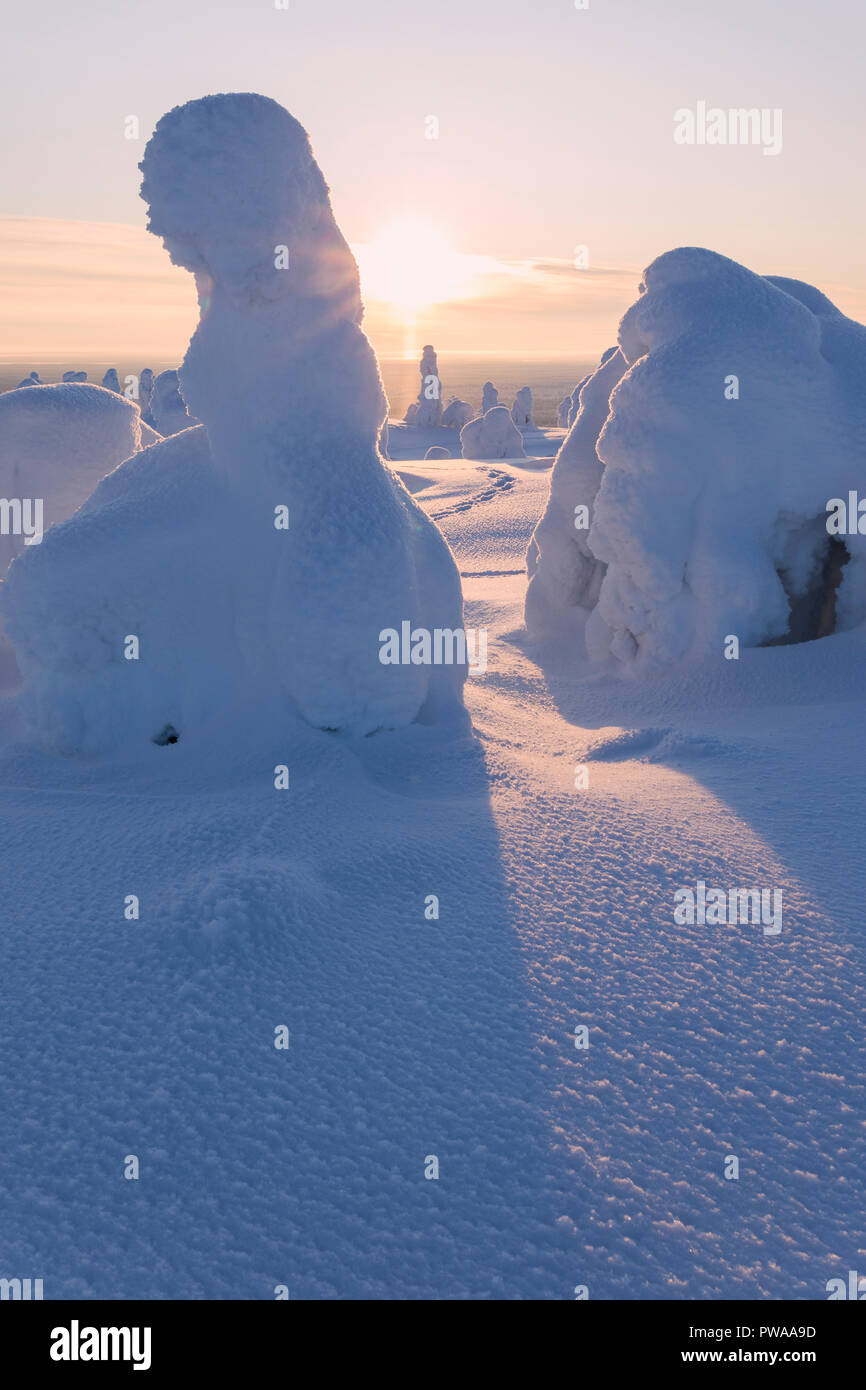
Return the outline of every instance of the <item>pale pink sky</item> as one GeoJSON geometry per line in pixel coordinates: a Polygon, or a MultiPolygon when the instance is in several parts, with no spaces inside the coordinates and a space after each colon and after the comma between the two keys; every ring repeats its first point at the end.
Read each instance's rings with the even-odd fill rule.
{"type": "Polygon", "coordinates": [[[171,106],[213,90],[257,90],[282,102],[306,125],[331,190],[338,222],[359,254],[368,302],[368,331],[381,354],[398,353],[428,339],[445,349],[576,356],[600,351],[613,340],[617,319],[636,292],[640,269],[662,251],[681,244],[707,245],[760,271],[811,280],[854,316],[866,316],[866,278],[862,267],[861,62],[866,21],[849,0],[734,0],[713,8],[679,0],[592,0],[585,11],[568,0],[438,0],[432,7],[399,0],[288,0],[288,6],[220,0],[92,0],[84,7],[46,0],[11,12],[0,70],[0,115],[7,138],[0,202],[0,357],[147,355],[179,359],[197,318],[192,284],[145,232],[137,166],[153,123],[171,106]],[[404,305],[379,299],[390,287],[374,270],[375,251],[406,218],[419,220],[452,249],[451,273],[439,278],[437,302],[408,315],[404,305]],[[683,147],[673,140],[674,111],[697,104],[782,109],[783,152],[769,158],[757,147],[683,147]],[[590,269],[573,268],[574,246],[588,246],[590,269]],[[438,140],[424,138],[430,114],[439,120],[438,140]],[[139,120],[139,138],[124,138],[130,114],[139,120]]]}

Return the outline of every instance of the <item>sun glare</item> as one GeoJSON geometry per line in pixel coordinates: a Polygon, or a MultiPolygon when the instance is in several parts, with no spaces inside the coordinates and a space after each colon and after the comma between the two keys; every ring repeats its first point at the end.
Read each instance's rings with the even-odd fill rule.
{"type": "Polygon", "coordinates": [[[388,304],[405,319],[411,319],[424,309],[436,303],[463,298],[473,292],[472,258],[455,251],[442,230],[426,220],[406,218],[391,224],[382,230],[375,241],[355,248],[360,270],[362,291],[365,298],[388,304]]]}

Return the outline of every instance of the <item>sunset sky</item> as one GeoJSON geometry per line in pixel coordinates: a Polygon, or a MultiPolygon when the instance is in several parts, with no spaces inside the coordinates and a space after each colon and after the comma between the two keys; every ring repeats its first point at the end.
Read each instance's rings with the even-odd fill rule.
{"type": "Polygon", "coordinates": [[[146,232],[137,165],[156,119],[174,105],[209,92],[253,89],[279,100],[306,126],[329,185],[338,222],[360,259],[371,339],[383,356],[413,351],[426,340],[445,350],[547,356],[592,354],[608,346],[647,261],[676,244],[706,245],[761,271],[811,280],[854,316],[866,317],[866,275],[862,264],[861,73],[866,21],[849,0],[735,0],[713,7],[688,0],[591,0],[587,11],[566,0],[443,0],[427,5],[398,0],[289,0],[285,10],[268,0],[150,0],[90,0],[85,8],[47,0],[7,14],[5,54],[0,61],[0,108],[6,140],[0,202],[0,357],[7,361],[60,355],[181,357],[197,317],[193,285],[146,232]],[[674,112],[703,100],[711,106],[782,108],[784,149],[776,158],[753,146],[681,146],[673,140],[674,112]],[[588,247],[589,269],[573,266],[576,246],[588,247]],[[127,117],[138,117],[139,139],[124,138],[127,117]],[[439,121],[438,139],[426,139],[430,115],[439,121]]]}

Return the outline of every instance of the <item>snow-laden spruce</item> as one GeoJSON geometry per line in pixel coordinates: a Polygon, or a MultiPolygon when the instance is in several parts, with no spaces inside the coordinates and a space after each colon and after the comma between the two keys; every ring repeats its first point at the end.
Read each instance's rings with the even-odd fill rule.
{"type": "Polygon", "coordinates": [[[75,516],[21,556],[11,569],[3,606],[25,680],[24,706],[45,744],[69,751],[152,741],[170,726],[181,739],[223,730],[236,743],[250,720],[282,729],[292,713],[319,727],[363,734],[420,720],[461,719],[465,665],[386,665],[379,659],[383,629],[461,630],[462,598],[457,568],[446,542],[377,453],[386,403],[373,350],[360,326],[363,313],[356,264],[333,218],[326,186],[302,126],[270,98],[243,94],[206,97],[176,108],[160,120],[144,154],[142,193],[150,208],[150,230],[162,239],[174,262],[195,273],[203,313],[180,370],[180,388],[191,412],[204,423],[145,449],[107,477],[75,516]]]}
{"type": "Polygon", "coordinates": [[[460,430],[475,416],[475,412],[470,404],[452,396],[444,406],[440,423],[444,427],[460,430]]]}
{"type": "Polygon", "coordinates": [[[517,391],[511,410],[512,419],[519,428],[533,428],[532,407],[532,391],[527,385],[517,391]]]}
{"type": "MultiPolygon", "coordinates": [[[[145,368],[140,372],[138,387],[138,402],[144,419],[148,417],[149,407],[154,387],[154,375],[151,368],[145,368]]],[[[153,424],[152,418],[148,418],[148,423],[153,424]]]]}
{"type": "Polygon", "coordinates": [[[590,549],[586,524],[603,475],[603,465],[597,454],[597,439],[607,416],[611,391],[625,371],[625,360],[619,352],[607,359],[583,387],[580,413],[558,452],[552,472],[548,505],[532,536],[527,556],[529,582],[525,604],[525,624],[534,638],[547,638],[582,628],[588,611],[596,605],[605,568],[590,549]],[[588,507],[585,513],[577,512],[580,506],[588,507]]]}
{"type": "Polygon", "coordinates": [[[7,501],[8,523],[0,527],[0,579],[15,556],[34,543],[18,520],[38,511],[43,531],[72,515],[106,474],[158,437],[142,420],[137,405],[112,391],[86,383],[37,384],[31,381],[27,387],[0,394],[0,496],[7,501]]]}
{"type": "Polygon", "coordinates": [[[441,423],[442,410],[441,384],[438,367],[437,355],[432,345],[424,345],[419,368],[421,379],[418,398],[408,408],[404,418],[404,423],[422,428],[436,427],[441,423]]]}
{"type": "Polygon", "coordinates": [[[526,458],[521,435],[507,407],[501,405],[494,407],[485,414],[469,421],[462,429],[460,437],[463,458],[483,460],[511,458],[526,458]]]}
{"type": "Polygon", "coordinates": [[[482,394],[481,415],[483,415],[500,404],[498,391],[492,382],[488,381],[483,384],[482,394]]]}
{"type": "Polygon", "coordinates": [[[160,373],[152,382],[148,402],[148,415],[158,433],[165,437],[173,435],[198,424],[199,420],[191,416],[180,390],[178,371],[174,369],[167,369],[160,373]]]}
{"type": "Polygon", "coordinates": [[[549,503],[530,544],[526,622],[538,638],[584,630],[588,654],[649,668],[703,655],[721,657],[728,636],[745,646],[812,637],[859,624],[866,616],[866,537],[833,535],[831,501],[866,496],[866,329],[842,315],[822,293],[799,282],[761,275],[704,248],[680,248],[658,258],[645,272],[640,296],[621,321],[618,344],[580,391],[580,410],[553,467],[549,503]]]}
{"type": "MultiPolygon", "coordinates": [[[[564,410],[565,420],[564,427],[570,429],[576,419],[580,406],[580,394],[584,386],[590,378],[588,374],[580,380],[575,387],[570,397],[561,404],[568,406],[567,412],[564,410]]],[[[616,345],[606,351],[602,357],[600,365],[604,364],[610,356],[618,351],[616,345]]]]}

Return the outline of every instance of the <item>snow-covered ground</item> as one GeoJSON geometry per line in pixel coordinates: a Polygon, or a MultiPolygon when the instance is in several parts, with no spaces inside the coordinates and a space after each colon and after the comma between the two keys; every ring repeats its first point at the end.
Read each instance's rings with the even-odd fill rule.
{"type": "Polygon", "coordinates": [[[236,748],[195,734],[124,757],[53,758],[21,743],[11,702],[3,704],[0,778],[7,907],[0,943],[2,1081],[0,1239],[1,1268],[44,1278],[45,1297],[271,1298],[280,1284],[295,1298],[571,1298],[584,1285],[592,1298],[824,1298],[827,1279],[865,1266],[863,838],[865,636],[857,631],[638,681],[580,664],[571,644],[531,645],[522,627],[527,543],[546,503],[556,431],[525,441],[528,463],[423,459],[447,432],[391,429],[391,451],[415,498],[446,535],[461,570],[468,626],[488,630],[488,670],[465,685],[474,733],[418,725],[357,739],[293,724],[284,740],[267,717],[236,748]],[[674,894],[695,883],[782,889],[784,927],[676,925],[674,894]],[[275,765],[290,767],[290,789],[274,789],[275,765]],[[124,1179],[127,1155],[139,1157],[140,1179],[124,1179]],[[739,1180],[724,1179],[727,1156],[739,1157],[739,1180]],[[141,900],[139,921],[123,915],[130,894],[141,900]],[[287,1050],[273,1046],[281,1024],[291,1033],[287,1050]],[[589,1028],[589,1048],[574,1046],[579,1026],[589,1028]]]}

